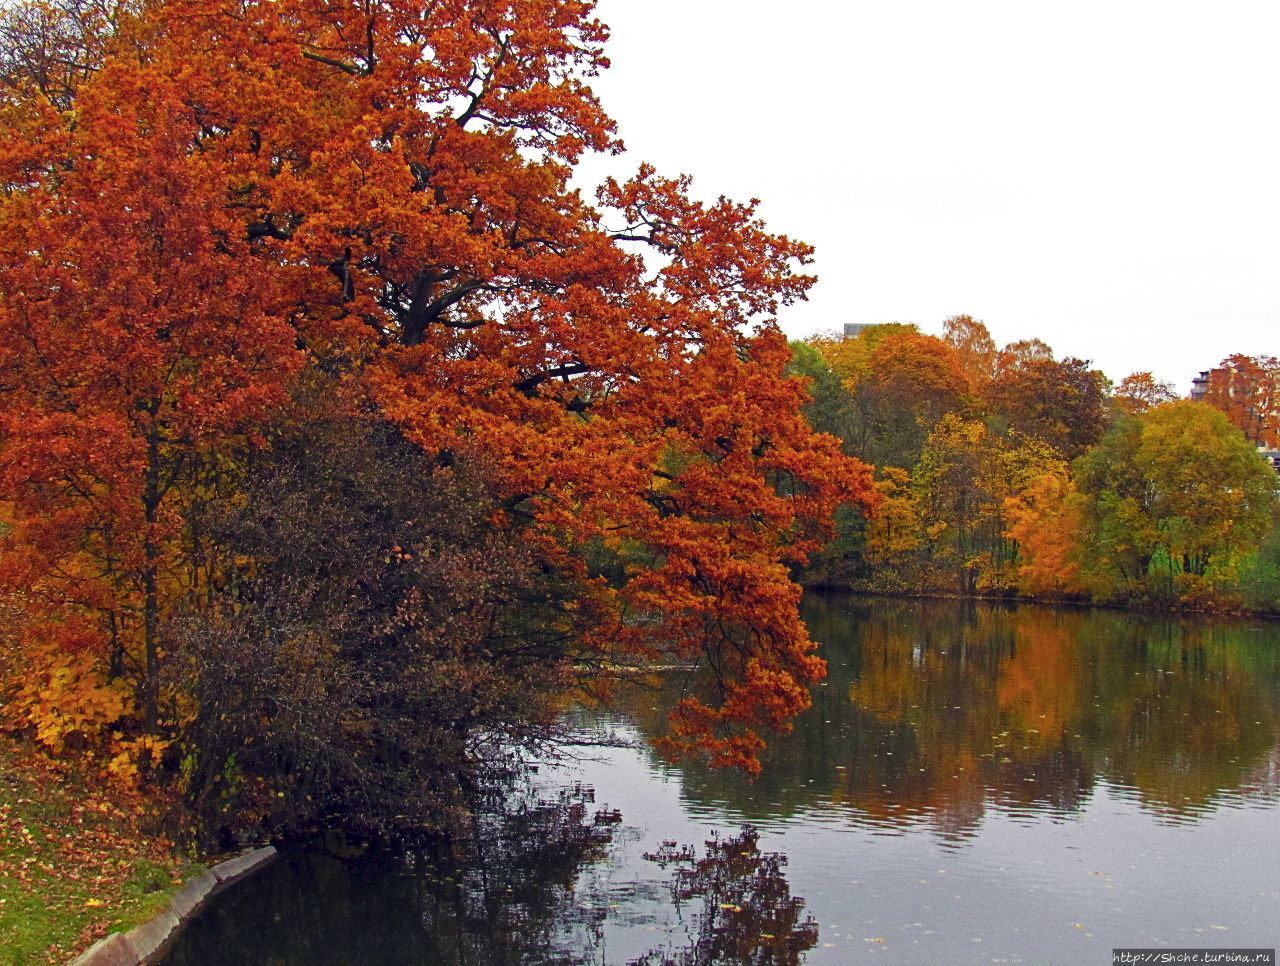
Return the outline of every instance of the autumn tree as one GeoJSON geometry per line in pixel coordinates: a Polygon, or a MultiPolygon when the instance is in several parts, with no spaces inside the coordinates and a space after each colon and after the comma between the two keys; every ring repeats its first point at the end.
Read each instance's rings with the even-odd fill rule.
{"type": "Polygon", "coordinates": [[[1080,537],[1080,506],[1073,481],[1064,465],[1034,478],[1020,491],[1005,498],[1004,512],[1007,536],[1018,544],[1017,584],[1020,591],[1032,597],[1069,595],[1079,591],[1077,550],[1080,537]]]}
{"type": "Polygon", "coordinates": [[[822,340],[815,344],[852,398],[852,418],[848,421],[844,437],[851,453],[878,465],[911,466],[917,458],[929,430],[944,414],[968,409],[971,398],[971,385],[955,349],[943,340],[919,333],[914,326],[892,325],[870,327],[851,340],[822,340]]]}
{"type": "Polygon", "coordinates": [[[1164,403],[1173,401],[1178,398],[1171,383],[1157,380],[1150,371],[1139,371],[1125,377],[1113,390],[1112,398],[1122,411],[1129,414],[1139,414],[1164,403]]]}
{"type": "Polygon", "coordinates": [[[1099,439],[1105,428],[1104,400],[1110,385],[1102,373],[1089,367],[1089,363],[1078,359],[1055,360],[1035,355],[1013,367],[1002,367],[986,394],[991,410],[1006,420],[1009,426],[1026,435],[1043,440],[1068,459],[1074,458],[1099,439]]]}
{"type": "Polygon", "coordinates": [[[967,315],[958,315],[946,319],[943,324],[944,330],[943,339],[955,349],[961,361],[961,365],[975,387],[981,388],[995,376],[1000,360],[995,343],[984,323],[967,315]]]}
{"type": "Polygon", "coordinates": [[[650,166],[602,186],[591,201],[569,185],[583,152],[619,152],[614,126],[587,85],[604,66],[607,31],[588,0],[458,3],[165,0],[123,12],[66,87],[18,71],[2,105],[9,136],[0,152],[0,284],[8,295],[0,311],[0,466],[17,520],[5,571],[41,590],[43,637],[92,656],[104,673],[130,673],[149,730],[164,718],[156,681],[171,644],[159,638],[167,611],[209,573],[177,558],[204,555],[189,496],[237,471],[264,442],[261,429],[307,372],[329,378],[347,404],[371,409],[427,454],[477,449],[489,454],[498,517],[541,555],[543,566],[585,582],[584,545],[645,547],[622,581],[591,580],[590,595],[609,615],[588,632],[583,646],[706,662],[721,683],[710,700],[689,700],[676,711],[669,747],[701,750],[720,763],[754,767],[760,729],[787,727],[823,668],[799,619],[789,570],[820,545],[838,503],[874,503],[869,471],[804,422],[805,388],[785,373],[790,354],[773,318],[807,292],[809,246],[766,230],[751,204],[697,199],[687,178],[665,178],[650,166]]]}
{"type": "Polygon", "coordinates": [[[904,590],[919,586],[919,551],[924,543],[924,534],[920,495],[912,486],[908,471],[894,467],[883,467],[875,486],[881,498],[879,504],[867,523],[865,541],[865,558],[873,571],[876,588],[904,590]]]}
{"type": "Polygon", "coordinates": [[[1007,501],[1025,492],[1038,478],[1049,472],[1065,472],[1058,455],[1041,441],[1015,434],[1004,438],[990,431],[985,423],[951,414],[941,420],[930,435],[920,459],[911,475],[931,556],[949,576],[952,588],[962,594],[1011,592],[1017,579],[1018,543],[1011,541],[1004,515],[1007,501]]]}
{"type": "MultiPolygon", "coordinates": [[[[33,649],[55,641],[58,654],[32,655],[36,668],[78,651],[96,659],[95,685],[80,679],[77,686],[87,694],[122,676],[131,680],[147,729],[154,731],[160,718],[158,683],[164,598],[173,592],[172,556],[184,526],[174,506],[175,488],[203,450],[249,434],[263,414],[283,400],[286,382],[302,363],[286,281],[274,267],[253,257],[240,214],[228,203],[219,163],[195,150],[201,126],[184,92],[172,84],[138,88],[127,63],[106,61],[55,95],[45,91],[46,75],[16,76],[4,112],[11,134],[0,151],[0,224],[0,286],[3,290],[0,380],[7,390],[0,413],[0,472],[16,518],[5,565],[9,580],[32,589],[26,632],[33,649]],[[132,120],[126,136],[121,136],[121,90],[132,120]]],[[[95,48],[85,40],[81,56],[95,48]]]]}
{"type": "Polygon", "coordinates": [[[997,363],[996,367],[998,372],[1021,368],[1035,361],[1047,361],[1055,358],[1052,348],[1038,337],[1011,342],[997,353],[997,363]]]}
{"type": "Polygon", "coordinates": [[[900,335],[891,335],[881,340],[870,353],[869,362],[870,373],[858,384],[888,400],[902,403],[928,421],[935,421],[945,413],[960,408],[970,387],[957,354],[946,342],[930,336],[905,333],[900,335]]]}
{"type": "Polygon", "coordinates": [[[931,434],[913,474],[913,482],[918,494],[917,501],[921,504],[932,556],[950,570],[957,579],[956,590],[963,594],[973,594],[977,588],[977,564],[990,494],[985,485],[983,465],[987,440],[986,428],[981,422],[963,419],[953,414],[942,420],[931,434]]]}
{"type": "Polygon", "coordinates": [[[918,326],[910,323],[891,322],[867,325],[851,338],[837,332],[824,332],[810,337],[805,342],[818,350],[830,368],[851,391],[870,371],[870,354],[885,338],[897,335],[921,334],[918,326]]]}
{"type": "Polygon", "coordinates": [[[921,541],[921,522],[917,496],[910,488],[910,477],[907,471],[893,467],[886,467],[876,485],[881,499],[869,527],[867,553],[873,564],[885,564],[917,548],[921,541]]]}
{"type": "Polygon", "coordinates": [[[1230,576],[1241,555],[1255,548],[1269,526],[1275,511],[1276,475],[1226,417],[1206,404],[1178,400],[1116,423],[1100,444],[1076,463],[1077,484],[1082,496],[1081,573],[1099,597],[1145,593],[1173,599],[1209,590],[1216,579],[1230,576]]]}
{"type": "Polygon", "coordinates": [[[130,14],[135,5],[131,0],[46,0],[39,3],[30,2],[7,5],[0,11],[0,88],[9,97],[20,100],[35,95],[62,111],[69,108],[78,89],[100,65],[109,39],[122,19],[130,14]]]}
{"type": "Polygon", "coordinates": [[[1222,361],[1220,366],[1210,371],[1204,401],[1220,409],[1237,428],[1256,446],[1274,447],[1280,444],[1280,361],[1270,356],[1252,356],[1233,354],[1222,361]]]}

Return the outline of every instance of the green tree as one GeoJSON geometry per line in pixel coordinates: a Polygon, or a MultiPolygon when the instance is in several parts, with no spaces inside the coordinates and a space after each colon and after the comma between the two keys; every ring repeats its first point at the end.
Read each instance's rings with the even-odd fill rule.
{"type": "Polygon", "coordinates": [[[1198,594],[1220,594],[1232,584],[1239,561],[1257,547],[1269,527],[1276,507],[1277,476],[1225,416],[1207,404],[1179,400],[1117,421],[1101,442],[1075,464],[1082,511],[1082,576],[1096,597],[1108,598],[1138,594],[1195,602],[1198,594]]]}
{"type": "Polygon", "coordinates": [[[1240,588],[1244,603],[1251,609],[1275,613],[1280,611],[1280,526],[1273,525],[1256,550],[1247,556],[1241,565],[1240,588]]]}
{"type": "Polygon", "coordinates": [[[832,369],[821,351],[811,343],[793,340],[790,344],[792,359],[786,370],[788,375],[807,379],[811,400],[804,408],[804,414],[814,431],[828,433],[844,441],[852,435],[854,415],[852,397],[837,374],[832,369]]]}

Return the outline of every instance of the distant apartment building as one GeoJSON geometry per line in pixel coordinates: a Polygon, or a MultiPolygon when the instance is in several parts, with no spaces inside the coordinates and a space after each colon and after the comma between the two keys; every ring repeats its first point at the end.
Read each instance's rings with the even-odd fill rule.
{"type": "Polygon", "coordinates": [[[869,324],[859,323],[844,323],[843,328],[843,338],[848,339],[857,338],[865,329],[869,327],[869,324]]]}

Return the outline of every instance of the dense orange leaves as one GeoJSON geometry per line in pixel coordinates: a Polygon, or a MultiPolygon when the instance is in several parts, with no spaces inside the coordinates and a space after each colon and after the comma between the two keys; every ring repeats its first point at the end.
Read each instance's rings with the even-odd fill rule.
{"type": "Polygon", "coordinates": [[[935,420],[943,413],[963,408],[962,400],[971,388],[958,355],[947,343],[934,337],[913,333],[887,335],[871,351],[869,357],[869,374],[864,378],[892,398],[899,398],[926,412],[935,420]]]}
{"type": "Polygon", "coordinates": [[[809,247],[766,230],[749,204],[698,201],[687,179],[668,179],[644,165],[630,181],[605,183],[592,203],[568,185],[582,152],[621,150],[613,127],[586,83],[604,65],[605,30],[586,1],[548,0],[305,3],[300,0],[167,0],[99,32],[107,51],[98,69],[58,97],[19,77],[2,106],[13,135],[0,150],[0,381],[5,387],[0,468],[18,520],[5,570],[40,588],[38,615],[56,623],[74,611],[95,624],[99,641],[84,645],[112,675],[131,674],[146,718],[156,724],[164,610],[201,578],[200,562],[176,563],[193,537],[187,492],[210,477],[193,472],[263,445],[258,428],[288,400],[301,373],[317,371],[351,388],[343,404],[374,409],[429,451],[478,447],[491,453],[508,516],[556,567],[584,573],[575,551],[590,541],[647,548],[622,584],[594,583],[616,618],[596,630],[596,646],[707,660],[724,683],[718,700],[685,708],[674,742],[750,768],[760,727],[780,727],[808,701],[804,685],[823,672],[797,614],[789,568],[819,545],[836,504],[873,502],[869,471],[802,420],[803,386],[783,374],[789,355],[772,317],[807,291],[809,247]]]}
{"type": "Polygon", "coordinates": [[[1205,401],[1224,412],[1232,423],[1255,445],[1273,447],[1280,445],[1280,360],[1267,356],[1255,357],[1234,353],[1209,372],[1205,401]]]}
{"type": "Polygon", "coordinates": [[[1006,498],[1007,534],[1018,543],[1020,559],[1018,570],[1018,587],[1030,596],[1058,596],[1079,591],[1078,564],[1075,558],[1081,523],[1079,505],[1073,500],[1074,484],[1065,471],[1043,473],[1022,491],[1006,498]]]}
{"type": "Polygon", "coordinates": [[[1156,379],[1150,371],[1141,371],[1128,375],[1115,387],[1113,398],[1123,412],[1130,414],[1138,414],[1164,403],[1174,401],[1177,397],[1171,384],[1156,379]]]}
{"type": "Polygon", "coordinates": [[[198,150],[201,124],[182,87],[150,83],[123,61],[108,61],[56,121],[42,95],[20,89],[7,106],[13,134],[0,150],[0,176],[7,190],[0,211],[0,291],[0,379],[8,390],[0,414],[0,477],[15,509],[14,552],[3,562],[11,577],[30,588],[30,618],[70,648],[90,650],[117,676],[132,662],[146,716],[153,726],[157,717],[158,623],[168,544],[177,539],[182,523],[173,513],[171,493],[191,452],[247,431],[285,398],[285,382],[303,362],[288,315],[292,301],[278,272],[252,256],[238,214],[226,204],[224,164],[198,150]],[[100,641],[69,631],[87,618],[96,619],[100,641]]]}
{"type": "Polygon", "coordinates": [[[963,369],[977,388],[985,386],[995,374],[1000,358],[993,339],[984,323],[967,315],[958,315],[944,321],[944,340],[958,352],[963,369]]]}

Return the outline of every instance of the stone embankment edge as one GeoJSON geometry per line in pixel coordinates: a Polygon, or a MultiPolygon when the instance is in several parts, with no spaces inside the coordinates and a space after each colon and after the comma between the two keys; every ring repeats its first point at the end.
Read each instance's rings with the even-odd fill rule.
{"type": "Polygon", "coordinates": [[[71,961],[70,966],[150,966],[158,961],[185,924],[198,913],[213,895],[264,866],[277,856],[275,847],[267,846],[240,855],[217,865],[186,882],[174,895],[167,910],[145,923],[125,933],[112,933],[71,961]]]}

